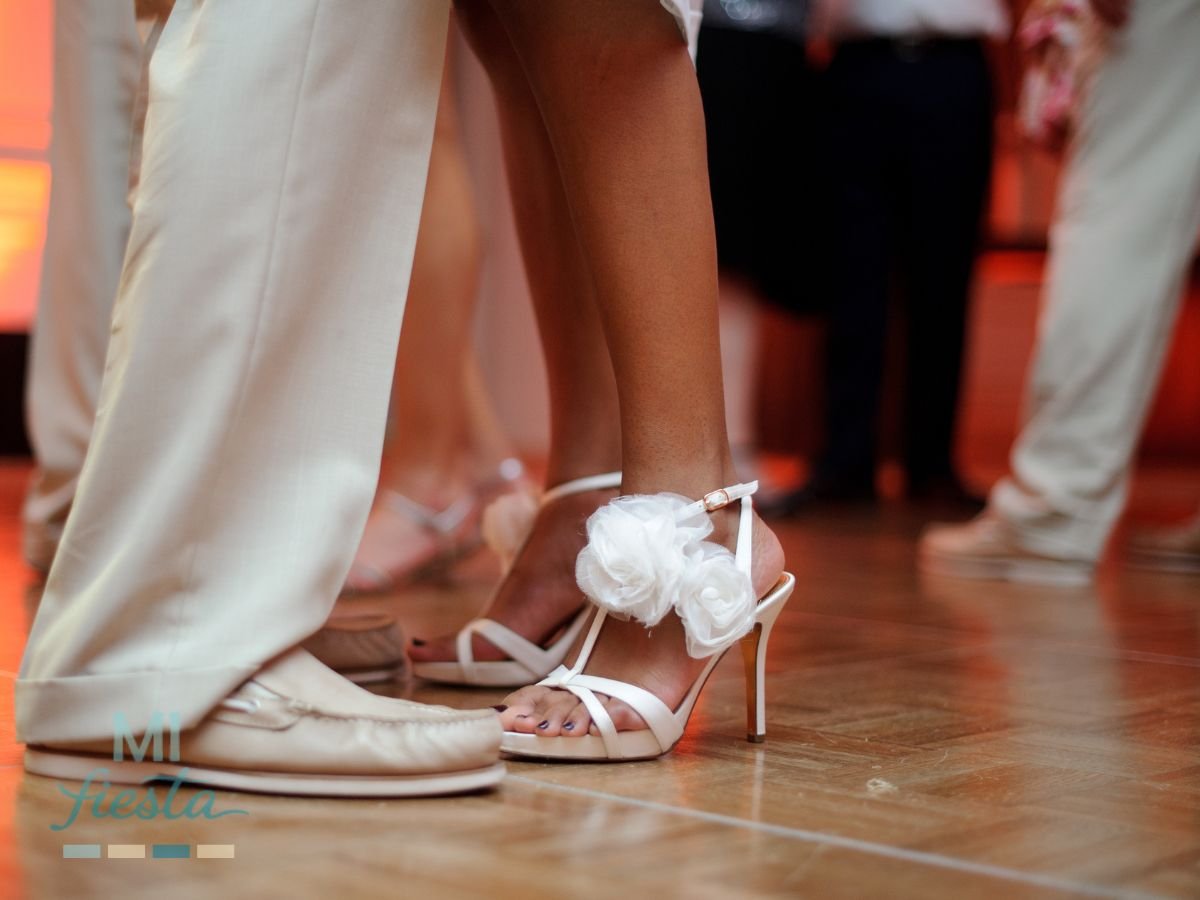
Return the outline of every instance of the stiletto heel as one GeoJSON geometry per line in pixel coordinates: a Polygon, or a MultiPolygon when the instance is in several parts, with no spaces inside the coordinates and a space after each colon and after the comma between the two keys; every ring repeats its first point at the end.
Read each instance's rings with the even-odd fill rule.
{"type": "Polygon", "coordinates": [[[741,640],[744,668],[747,709],[747,740],[752,743],[764,743],[766,738],[765,688],[765,668],[769,638],[776,619],[783,606],[783,600],[771,605],[756,622],[752,631],[741,640]]]}
{"type": "Polygon", "coordinates": [[[541,737],[535,734],[505,732],[500,749],[510,755],[580,761],[623,761],[654,758],[668,753],[682,736],[705,682],[727,650],[735,643],[742,642],[747,680],[748,739],[760,743],[765,737],[765,659],[770,631],[795,585],[795,578],[786,571],[765,596],[756,601],[751,579],[752,499],[757,482],[723,488],[693,502],[674,494],[620,497],[588,519],[589,543],[577,560],[577,582],[598,608],[573,667],[560,666],[537,684],[571,692],[584,704],[599,735],[541,737]],[[640,686],[583,672],[609,614],[654,626],[673,609],[683,623],[690,657],[708,661],[684,698],[674,710],[640,686]],[[704,539],[713,529],[706,515],[740,500],[741,507],[736,553],[704,539]],[[630,706],[647,725],[647,729],[618,732],[598,694],[618,699],[630,706]]]}
{"type": "Polygon", "coordinates": [[[764,693],[765,651],[766,643],[762,626],[756,623],[752,633],[742,640],[741,647],[743,656],[747,713],[747,740],[752,743],[761,743],[765,741],[765,700],[764,693]]]}

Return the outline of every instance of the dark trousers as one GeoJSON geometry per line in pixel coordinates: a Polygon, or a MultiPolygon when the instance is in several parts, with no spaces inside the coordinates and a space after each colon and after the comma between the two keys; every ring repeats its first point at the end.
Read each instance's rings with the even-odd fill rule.
{"type": "Polygon", "coordinates": [[[826,446],[817,465],[816,477],[839,482],[872,483],[878,454],[881,395],[889,325],[902,325],[904,331],[903,460],[911,486],[952,473],[952,450],[959,399],[967,305],[991,170],[993,127],[992,81],[981,41],[962,40],[907,44],[885,41],[852,42],[839,48],[827,74],[827,236],[829,326],[826,365],[826,446]],[[900,311],[902,322],[889,321],[889,310],[900,311]]]}

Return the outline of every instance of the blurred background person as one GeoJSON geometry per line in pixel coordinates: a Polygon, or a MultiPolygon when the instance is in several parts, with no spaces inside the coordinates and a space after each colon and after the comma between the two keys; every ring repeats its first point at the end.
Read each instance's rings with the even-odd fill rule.
{"type": "Polygon", "coordinates": [[[1001,0],[817,0],[811,21],[814,37],[833,41],[833,56],[823,81],[826,116],[823,126],[823,253],[829,271],[820,283],[827,292],[828,328],[826,340],[825,437],[806,484],[774,502],[775,513],[795,513],[819,501],[873,501],[877,496],[881,397],[889,330],[903,328],[904,382],[901,455],[909,498],[978,508],[981,504],[962,483],[953,460],[967,310],[990,180],[993,148],[993,86],[985,44],[1008,36],[1010,16],[1001,0]]]}
{"type": "MultiPolygon", "coordinates": [[[[1027,390],[1025,423],[1011,455],[1011,473],[993,488],[984,514],[965,526],[932,528],[921,542],[921,564],[928,571],[959,576],[1061,584],[1084,583],[1091,577],[1126,500],[1133,455],[1163,363],[1200,224],[1200,3],[1192,0],[1092,0],[1093,10],[1110,30],[1106,53],[1081,104],[1052,235],[1050,269],[1038,343],[1027,390]]],[[[1177,533],[1143,539],[1143,558],[1177,567],[1200,556],[1196,524],[1177,533]]]]}
{"type": "MultiPolygon", "coordinates": [[[[131,220],[127,199],[143,118],[135,112],[141,79],[143,52],[133,0],[99,4],[82,0],[59,0],[55,7],[54,96],[49,160],[53,174],[35,327],[33,331],[27,388],[28,428],[37,463],[23,509],[23,549],[27,562],[42,574],[49,570],[72,502],[89,441],[109,339],[110,321],[131,220]]],[[[150,15],[154,12],[139,2],[137,14],[150,15]]]]}
{"type": "Polygon", "coordinates": [[[812,232],[822,224],[810,214],[816,75],[806,58],[805,31],[810,0],[705,0],[696,66],[705,113],[710,181],[716,227],[720,273],[721,340],[729,434],[741,476],[757,478],[755,405],[758,372],[759,304],[764,300],[783,305],[791,311],[805,311],[813,301],[811,258],[812,232]]]}

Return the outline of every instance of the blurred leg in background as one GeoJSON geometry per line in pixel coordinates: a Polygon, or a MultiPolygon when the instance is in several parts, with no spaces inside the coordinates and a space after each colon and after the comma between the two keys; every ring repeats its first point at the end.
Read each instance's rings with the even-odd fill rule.
{"type": "Polygon", "coordinates": [[[350,594],[390,591],[415,578],[439,572],[480,545],[482,509],[498,494],[520,486],[524,469],[508,450],[476,366],[472,343],[472,328],[483,252],[481,229],[464,155],[453,84],[453,67],[448,62],[441,89],[432,153],[407,309],[397,357],[380,482],[373,509],[345,586],[350,594]]]}
{"type": "Polygon", "coordinates": [[[823,293],[815,277],[813,232],[824,224],[816,221],[812,192],[815,109],[815,73],[806,60],[804,3],[757,2],[752,15],[736,15],[741,9],[710,1],[706,6],[697,55],[697,73],[704,105],[709,167],[720,271],[720,327],[728,428],[737,468],[743,478],[757,477],[758,350],[762,303],[770,301],[795,312],[811,311],[823,293]]]}
{"type": "Polygon", "coordinates": [[[1200,80],[1200,5],[1191,0],[1135,2],[1130,23],[1112,35],[1108,54],[1083,105],[1061,193],[1037,348],[1028,385],[1024,425],[1011,455],[1011,474],[993,488],[986,513],[970,525],[932,530],[921,543],[925,567],[957,576],[1072,583],[1089,580],[1126,500],[1133,456],[1164,360],[1200,224],[1200,108],[1194,87],[1200,80]]]}
{"type": "Polygon", "coordinates": [[[900,226],[897,236],[905,334],[905,368],[901,450],[909,499],[964,505],[976,511],[982,507],[982,498],[973,498],[960,479],[954,457],[961,388],[967,316],[991,178],[994,116],[992,80],[982,41],[951,41],[931,49],[928,64],[908,70],[915,83],[907,94],[910,102],[903,120],[904,140],[905,193],[900,199],[900,226]]]}
{"type": "Polygon", "coordinates": [[[85,0],[59,0],[55,6],[54,94],[50,162],[53,175],[36,320],[33,332],[28,384],[29,430],[37,463],[24,508],[24,553],[31,566],[44,573],[49,570],[71,507],[92,430],[109,335],[109,325],[130,226],[130,211],[127,200],[141,129],[140,115],[135,117],[143,54],[132,0],[101,4],[85,0]]]}
{"type": "Polygon", "coordinates": [[[776,504],[778,512],[797,512],[818,502],[875,501],[888,344],[900,345],[905,364],[900,456],[907,473],[910,498],[980,506],[962,486],[953,461],[967,309],[990,175],[993,107],[991,76],[985,57],[985,40],[1007,34],[1008,19],[1001,5],[983,1],[956,15],[938,16],[907,2],[885,11],[866,3],[818,4],[817,33],[838,41],[825,79],[824,165],[826,172],[828,327],[825,358],[825,436],[808,483],[776,504]],[[888,340],[899,329],[904,341],[888,340]]]}

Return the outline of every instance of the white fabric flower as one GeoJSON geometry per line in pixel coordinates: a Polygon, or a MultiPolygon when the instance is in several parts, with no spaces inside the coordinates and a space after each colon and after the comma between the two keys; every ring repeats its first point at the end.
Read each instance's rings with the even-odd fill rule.
{"type": "Polygon", "coordinates": [[[738,567],[734,554],[724,547],[710,542],[704,542],[692,549],[680,581],[675,608],[685,627],[688,655],[696,659],[702,659],[724,650],[749,632],[754,624],[757,601],[749,575],[738,567]]]}
{"type": "Polygon", "coordinates": [[[602,608],[623,619],[636,618],[649,627],[658,624],[674,605],[688,562],[688,552],[713,529],[707,516],[699,514],[678,522],[681,510],[691,502],[679,495],[665,494],[637,495],[618,498],[596,511],[587,521],[588,544],[577,558],[576,579],[583,592],[602,608]]]}

